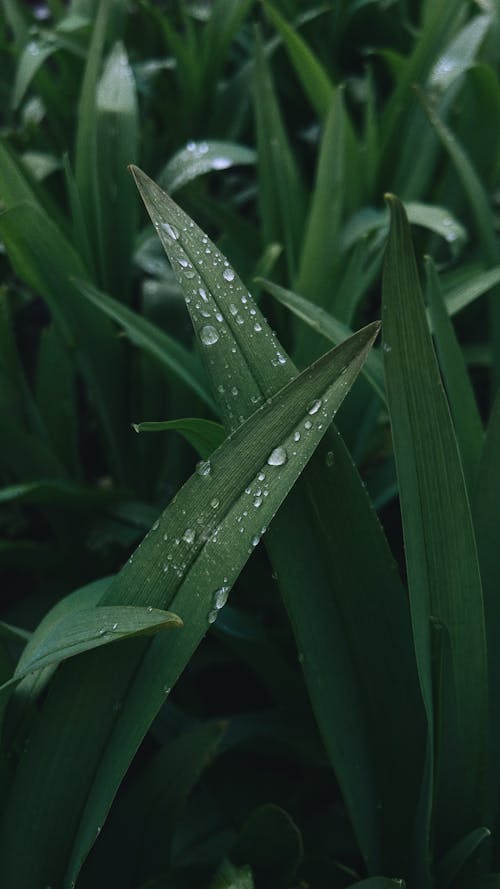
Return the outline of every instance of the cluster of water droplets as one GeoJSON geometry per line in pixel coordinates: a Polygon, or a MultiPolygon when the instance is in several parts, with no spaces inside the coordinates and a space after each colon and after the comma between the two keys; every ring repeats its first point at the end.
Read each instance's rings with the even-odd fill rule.
{"type": "Polygon", "coordinates": [[[225,576],[223,583],[219,588],[215,590],[212,596],[211,607],[207,617],[208,623],[213,624],[217,618],[219,613],[227,602],[231,587],[228,583],[228,578],[225,576]]]}

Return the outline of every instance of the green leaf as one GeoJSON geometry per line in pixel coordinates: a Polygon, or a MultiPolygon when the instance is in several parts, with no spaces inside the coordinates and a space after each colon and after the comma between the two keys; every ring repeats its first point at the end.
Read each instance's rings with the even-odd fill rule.
{"type": "Polygon", "coordinates": [[[104,313],[123,327],[130,341],[141,348],[157,361],[168,373],[176,376],[206,404],[215,409],[213,400],[205,387],[199,365],[194,356],[182,345],[151,322],[106,294],[100,292],[86,281],[76,279],[75,284],[83,295],[104,313]]]}
{"type": "Polygon", "coordinates": [[[449,838],[449,844],[475,827],[484,810],[486,749],[489,728],[488,722],[486,646],[482,594],[474,536],[458,448],[427,325],[409,227],[403,207],[394,195],[387,197],[391,212],[391,227],[385,262],[383,288],[384,362],[399,485],[414,636],[421,685],[430,724],[432,720],[432,690],[429,621],[431,616],[444,623],[449,630],[461,744],[462,778],[460,804],[449,817],[447,825],[437,825],[438,834],[449,838]]]}
{"type": "Polygon", "coordinates": [[[89,859],[85,874],[87,883],[99,889],[107,885],[106,863],[113,859],[113,878],[116,884],[125,886],[132,872],[136,884],[160,872],[168,872],[171,864],[171,849],[176,829],[191,792],[214,757],[226,729],[226,723],[212,721],[194,726],[163,746],[131,780],[113,807],[100,839],[100,845],[89,859]]]}
{"type": "Polygon", "coordinates": [[[14,109],[18,108],[31,82],[39,69],[44,63],[58,48],[56,43],[45,43],[32,39],[26,45],[18,60],[11,102],[14,109]]]}
{"type": "Polygon", "coordinates": [[[57,479],[48,479],[25,483],[21,483],[0,488],[0,503],[26,502],[41,505],[61,505],[65,510],[77,509],[75,510],[94,508],[100,504],[105,504],[117,497],[116,492],[96,489],[57,479]]]}
{"type": "Polygon", "coordinates": [[[254,884],[250,867],[245,866],[241,867],[236,867],[228,861],[224,861],[220,867],[209,885],[209,889],[254,889],[254,884]]]}
{"type": "MultiPolygon", "coordinates": [[[[293,292],[264,279],[258,278],[257,282],[268,292],[314,330],[336,345],[348,338],[352,333],[349,327],[318,306],[293,292]]],[[[372,350],[369,354],[362,370],[363,374],[381,400],[385,403],[385,388],[383,368],[381,356],[376,350],[372,350]]]]}
{"type": "Polygon", "coordinates": [[[372,877],[358,882],[357,882],[349,887],[349,889],[405,889],[405,881],[398,879],[390,879],[383,877],[372,877]]]}
{"type": "Polygon", "coordinates": [[[335,282],[335,273],[339,252],[339,234],[342,217],[346,158],[346,139],[347,117],[343,100],[343,91],[338,88],[331,96],[318,158],[315,183],[307,223],[305,228],[297,286],[297,290],[308,299],[324,307],[328,305],[335,306],[335,294],[331,295],[335,282]]]}
{"type": "Polygon", "coordinates": [[[266,13],[280,35],[297,75],[310,102],[318,117],[323,120],[330,109],[334,90],[334,86],[324,68],[299,34],[286,21],[270,3],[264,2],[266,13]]]}
{"type": "Polygon", "coordinates": [[[497,266],[485,272],[479,272],[471,276],[469,280],[447,292],[445,296],[446,307],[449,315],[452,316],[456,314],[500,283],[500,266],[497,266]]]}
{"type": "MultiPolygon", "coordinates": [[[[483,447],[476,488],[472,501],[474,522],[484,594],[489,660],[489,675],[491,718],[492,722],[492,750],[497,749],[500,742],[500,709],[497,691],[500,687],[500,664],[496,655],[500,641],[500,620],[498,594],[498,555],[500,543],[500,466],[498,458],[500,447],[500,389],[493,405],[483,447]]],[[[494,757],[490,766],[490,780],[493,787],[495,815],[498,824],[500,800],[500,765],[494,757]]],[[[498,855],[498,832],[494,831],[495,854],[498,855]]]]}
{"type": "MultiPolygon", "coordinates": [[[[45,634],[42,641],[38,646],[30,647],[29,656],[25,655],[16,669],[12,682],[18,682],[30,673],[38,671],[81,653],[127,637],[154,633],[161,630],[182,627],[182,621],[177,615],[161,610],[148,607],[119,606],[101,607],[79,610],[63,616],[51,626],[51,631],[45,634]]],[[[5,689],[5,685],[0,688],[0,693],[5,689]]]]}
{"type": "Polygon", "coordinates": [[[455,844],[443,858],[436,864],[436,882],[440,889],[447,889],[452,884],[454,880],[460,873],[464,866],[484,840],[491,835],[491,831],[485,827],[479,827],[474,830],[455,844]]]}
{"type": "Polygon", "coordinates": [[[256,163],[256,152],[252,149],[230,142],[209,140],[200,142],[190,142],[173,156],[160,173],[158,178],[163,188],[172,194],[193,180],[212,171],[222,171],[237,165],[250,165],[256,163]]]}
{"type": "Polygon", "coordinates": [[[160,636],[147,646],[135,639],[85,655],[86,663],[69,661],[58,673],[28,747],[20,763],[6,810],[1,839],[0,874],[12,889],[37,889],[41,883],[75,880],[84,859],[106,815],[121,778],[156,713],[224,603],[230,589],[266,527],[307,462],[358,372],[379,328],[376,323],[355,335],[271,398],[204,463],[180,491],[133,556],[109,586],[99,605],[130,605],[169,608],[185,620],[181,644],[164,647],[160,636]],[[30,844],[30,854],[20,862],[17,843],[30,844]],[[52,826],[56,817],[61,827],[55,836],[52,826]],[[297,429],[303,430],[299,442],[294,441],[297,429]]]}
{"type": "Polygon", "coordinates": [[[478,50],[492,22],[492,16],[485,14],[476,16],[463,27],[453,39],[436,61],[430,73],[427,83],[427,88],[434,94],[444,93],[458,77],[462,75],[473,63],[478,50]]]}
{"type": "Polygon", "coordinates": [[[0,621],[0,636],[6,639],[25,643],[31,638],[31,633],[19,627],[0,621]]]}
{"type": "Polygon", "coordinates": [[[36,376],[36,400],[54,451],[73,479],[81,477],[81,468],[79,464],[78,445],[78,429],[76,407],[76,368],[66,344],[54,325],[50,325],[42,331],[38,353],[36,376]]]}
{"type": "Polygon", "coordinates": [[[225,432],[221,425],[212,421],[195,418],[185,418],[171,421],[147,421],[132,425],[136,433],[147,432],[153,432],[169,430],[179,431],[198,453],[202,459],[207,459],[214,450],[221,445],[225,438],[225,432]]]}
{"type": "Polygon", "coordinates": [[[114,47],[106,62],[96,90],[96,147],[98,180],[95,184],[99,198],[99,240],[98,244],[101,267],[101,278],[104,289],[126,302],[130,286],[130,268],[137,224],[137,205],[133,185],[127,171],[128,165],[137,160],[139,137],[138,108],[134,77],[123,45],[119,41],[114,47]]]}
{"type": "Polygon", "coordinates": [[[297,265],[306,201],[299,172],[289,144],[275,92],[269,67],[259,35],[257,35],[255,62],[255,96],[254,101],[256,121],[260,215],[263,229],[263,246],[274,242],[283,243],[291,278],[297,265]]]}
{"type": "Polygon", "coordinates": [[[429,309],[441,372],[446,389],[456,435],[461,454],[463,469],[469,492],[474,490],[481,454],[484,435],[482,424],[474,393],[461,350],[443,300],[437,273],[431,259],[426,257],[427,290],[429,309]]]}
{"type": "Polygon", "coordinates": [[[230,853],[230,857],[236,864],[249,864],[257,880],[276,886],[289,886],[294,877],[303,857],[303,844],[299,829],[288,813],[277,805],[266,804],[253,811],[244,824],[230,853]]]}
{"type": "MultiPolygon", "coordinates": [[[[424,724],[418,688],[406,597],[394,563],[363,486],[342,439],[334,432],[320,448],[303,478],[288,497],[267,536],[267,544],[295,636],[318,725],[344,795],[362,853],[372,870],[382,870],[382,857],[394,871],[407,866],[415,807],[421,788],[424,748],[424,724]],[[304,588],[309,590],[307,613],[304,609],[304,588]],[[400,787],[406,786],[403,809],[400,787]],[[377,837],[387,838],[383,851],[377,837]]],[[[192,320],[201,342],[215,338],[205,336],[207,323],[216,328],[218,339],[201,349],[227,429],[234,429],[297,372],[247,291],[219,251],[169,197],[144,174],[134,170],[142,195],[184,292],[192,320]]]]}
{"type": "Polygon", "coordinates": [[[79,367],[89,387],[98,412],[113,468],[120,478],[123,471],[124,448],[121,433],[126,428],[124,402],[124,370],[121,346],[116,340],[109,322],[101,317],[94,307],[90,307],[70,280],[72,276],[85,277],[85,270],[79,257],[58,227],[36,206],[22,203],[0,215],[0,233],[13,266],[18,275],[45,299],[60,333],[69,349],[75,351],[79,367]]]}

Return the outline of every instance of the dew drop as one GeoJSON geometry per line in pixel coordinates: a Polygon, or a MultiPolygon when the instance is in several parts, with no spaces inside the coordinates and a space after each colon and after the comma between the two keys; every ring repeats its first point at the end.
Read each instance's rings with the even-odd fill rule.
{"type": "Polygon", "coordinates": [[[299,431],[298,430],[294,432],[293,439],[296,443],[297,442],[300,440],[301,435],[299,431]]]}
{"type": "Polygon", "coordinates": [[[312,425],[311,421],[307,420],[304,424],[304,426],[306,430],[310,430],[312,426],[312,425]]]}
{"type": "Polygon", "coordinates": [[[215,591],[213,598],[213,603],[214,609],[219,610],[223,608],[227,602],[229,594],[230,588],[228,585],[222,585],[219,589],[215,591]]]}
{"type": "Polygon", "coordinates": [[[179,232],[175,227],[168,223],[161,223],[160,226],[165,233],[173,240],[178,240],[179,236],[179,232]]]}
{"type": "Polygon", "coordinates": [[[185,530],[182,538],[186,543],[191,544],[195,541],[196,533],[193,529],[189,528],[185,528],[187,529],[185,530]]]}
{"type": "Polygon", "coordinates": [[[334,464],[334,454],[332,451],[328,451],[325,458],[325,463],[328,468],[332,467],[334,464]]]}
{"type": "Polygon", "coordinates": [[[287,454],[286,450],[282,447],[277,447],[272,451],[267,460],[267,464],[274,466],[279,466],[285,464],[287,460],[287,454]]]}
{"type": "Polygon", "coordinates": [[[178,260],[178,261],[181,267],[184,269],[188,268],[189,264],[188,260],[182,258],[178,260]]]}
{"type": "Polygon", "coordinates": [[[262,496],[258,495],[260,496],[255,496],[253,503],[256,508],[260,507],[263,501],[262,500],[262,496]]]}
{"type": "Polygon", "coordinates": [[[211,464],[208,460],[206,461],[199,461],[196,466],[196,473],[202,477],[208,477],[211,472],[211,464]]]}
{"type": "Polygon", "coordinates": [[[213,509],[217,509],[218,506],[220,501],[216,498],[213,498],[210,503],[210,504],[213,509]]]}
{"type": "Polygon", "coordinates": [[[392,347],[386,342],[384,342],[382,347],[384,352],[386,353],[390,353],[392,349],[392,347]]]}
{"type": "Polygon", "coordinates": [[[264,471],[263,473],[262,471],[258,473],[257,478],[261,482],[265,480],[266,477],[264,471]]]}
{"type": "Polygon", "coordinates": [[[218,610],[216,609],[212,609],[208,614],[207,619],[209,624],[213,624],[216,620],[218,615],[218,610]]]}
{"type": "Polygon", "coordinates": [[[159,525],[159,520],[160,519],[156,520],[152,527],[151,531],[155,531],[158,529],[159,525]]]}
{"type": "Polygon", "coordinates": [[[322,404],[322,402],[320,399],[316,399],[310,406],[308,410],[308,415],[313,415],[317,413],[320,409],[322,404]]]}
{"type": "Polygon", "coordinates": [[[260,537],[256,535],[252,537],[251,540],[252,547],[256,547],[259,543],[260,541],[260,537]]]}
{"type": "Polygon", "coordinates": [[[201,288],[199,288],[198,292],[203,301],[208,301],[208,298],[205,289],[201,288]]]}
{"type": "Polygon", "coordinates": [[[219,335],[215,327],[211,325],[206,325],[201,329],[200,336],[201,342],[206,346],[210,346],[216,343],[219,339],[219,335]]]}
{"type": "Polygon", "coordinates": [[[234,280],[235,276],[235,275],[234,271],[230,268],[225,268],[223,272],[223,278],[227,281],[229,282],[234,280]]]}
{"type": "Polygon", "coordinates": [[[112,626],[112,630],[115,631],[118,629],[118,624],[116,621],[112,626]]]}
{"type": "Polygon", "coordinates": [[[212,168],[215,170],[222,170],[227,168],[231,166],[231,161],[228,157],[218,156],[213,158],[212,163],[212,168]]]}
{"type": "Polygon", "coordinates": [[[259,332],[262,331],[262,327],[260,323],[258,322],[257,321],[254,325],[254,330],[255,332],[259,332]]]}

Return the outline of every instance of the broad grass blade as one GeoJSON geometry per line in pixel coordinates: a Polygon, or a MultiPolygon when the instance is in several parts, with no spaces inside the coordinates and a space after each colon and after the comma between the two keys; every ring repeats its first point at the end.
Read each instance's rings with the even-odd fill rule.
{"type": "Polygon", "coordinates": [[[430,723],[433,703],[429,623],[431,616],[442,622],[449,631],[462,760],[461,804],[448,814],[447,824],[435,825],[440,841],[449,845],[474,828],[484,819],[485,799],[484,781],[488,743],[487,658],[482,593],[473,528],[458,448],[427,325],[409,227],[403,207],[395,196],[387,196],[391,212],[391,227],[385,262],[383,290],[384,362],[399,485],[414,636],[420,679],[430,723]]]}
{"type": "Polygon", "coordinates": [[[107,646],[68,662],[58,673],[29,745],[21,761],[5,811],[0,839],[0,875],[11,888],[34,889],[47,882],[70,884],[75,879],[107,813],[118,786],[140,742],[169,691],[227,599],[231,587],[268,524],[306,464],[361,367],[379,328],[375,323],[323,358],[270,399],[213,454],[210,461],[202,464],[172,502],[131,559],[107,589],[99,604],[165,607],[184,618],[181,645],[167,646],[131,640],[115,647],[107,646]],[[20,863],[17,844],[30,844],[30,854],[20,863]],[[63,827],[55,834],[52,828],[55,818],[63,827]],[[300,441],[295,441],[296,429],[301,429],[300,441]]]}
{"type": "MultiPolygon", "coordinates": [[[[406,597],[385,540],[360,479],[341,438],[334,432],[320,448],[300,484],[292,491],[267,536],[267,544],[293,628],[316,718],[343,792],[361,850],[372,872],[381,872],[383,858],[395,872],[407,866],[415,808],[420,791],[425,727],[414,659],[406,597]],[[406,786],[402,809],[400,788],[406,786]],[[307,609],[304,605],[304,590],[308,590],[307,609]]],[[[136,179],[159,236],[185,292],[185,296],[226,428],[231,431],[263,401],[298,373],[241,281],[215,246],[182,210],[141,171],[134,169],[136,179]]]]}

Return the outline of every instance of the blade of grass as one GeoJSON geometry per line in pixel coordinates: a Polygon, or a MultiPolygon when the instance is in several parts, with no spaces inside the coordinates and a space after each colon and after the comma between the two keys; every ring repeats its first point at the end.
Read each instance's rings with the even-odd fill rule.
{"type": "MultiPolygon", "coordinates": [[[[342,90],[338,88],[333,95],[326,118],[324,131],[320,147],[314,188],[307,223],[305,229],[296,289],[308,299],[324,307],[331,305],[335,314],[335,292],[336,268],[339,256],[339,233],[342,219],[346,153],[346,112],[344,107],[342,90]]],[[[306,346],[302,343],[303,351],[306,346]]]]}
{"type": "Polygon", "coordinates": [[[426,263],[427,286],[426,290],[429,309],[441,372],[445,386],[458,444],[460,449],[463,468],[469,494],[474,491],[484,438],[482,422],[462,352],[444,303],[436,270],[431,258],[427,256],[426,263]]]}
{"type": "Polygon", "coordinates": [[[289,25],[276,9],[269,2],[264,2],[264,7],[268,17],[280,35],[297,75],[310,102],[317,115],[321,120],[327,117],[332,101],[334,90],[334,86],[324,68],[299,34],[296,29],[289,25]]]}
{"type": "Polygon", "coordinates": [[[177,152],[169,161],[158,176],[158,180],[167,191],[172,194],[193,180],[212,171],[219,171],[228,169],[236,165],[251,165],[256,163],[256,153],[253,149],[231,142],[208,140],[201,142],[189,142],[186,147],[177,152]]]}
{"type": "MultiPolygon", "coordinates": [[[[433,129],[440,140],[453,164],[467,198],[481,247],[485,265],[489,268],[498,264],[500,255],[500,248],[498,244],[495,229],[495,223],[488,196],[468,156],[453,134],[440,118],[421,91],[417,90],[418,98],[433,129]]],[[[500,312],[499,303],[500,291],[496,288],[491,295],[489,304],[491,327],[491,339],[493,351],[494,385],[496,386],[500,379],[500,312]]]]}
{"type": "MultiPolygon", "coordinates": [[[[293,628],[316,718],[344,795],[361,850],[371,871],[381,871],[377,863],[386,858],[392,871],[407,866],[416,801],[420,792],[424,728],[414,660],[406,598],[397,571],[360,479],[341,438],[332,433],[274,521],[266,540],[293,628]],[[406,810],[393,793],[404,784],[406,810]],[[303,589],[308,589],[308,609],[304,609],[303,589]],[[384,837],[383,849],[377,837],[384,837]]],[[[235,429],[263,398],[268,398],[297,373],[247,291],[219,251],[169,197],[141,171],[133,169],[139,188],[184,292],[193,323],[202,343],[206,338],[207,312],[211,327],[216,326],[217,342],[204,348],[205,362],[227,429],[235,429]]]]}
{"type": "Polygon", "coordinates": [[[274,89],[270,71],[260,36],[257,33],[255,56],[255,114],[256,118],[259,194],[260,210],[264,247],[273,242],[283,243],[290,275],[292,279],[298,262],[299,244],[302,231],[305,206],[305,197],[298,169],[289,144],[274,89]]]}
{"type": "Polygon", "coordinates": [[[85,302],[76,288],[70,281],[71,276],[85,277],[85,272],[80,259],[62,233],[45,214],[31,204],[22,204],[0,215],[0,232],[13,266],[18,275],[45,299],[60,333],[70,350],[75,350],[80,369],[91,391],[100,419],[112,466],[119,479],[124,476],[123,461],[125,449],[121,433],[126,429],[124,399],[124,382],[125,376],[121,346],[115,339],[110,323],[85,302]]]}
{"type": "Polygon", "coordinates": [[[143,349],[170,374],[174,375],[190,389],[208,406],[215,410],[213,399],[206,389],[199,364],[191,353],[175,339],[164,332],[151,322],[106,294],[100,292],[86,281],[75,280],[75,285],[83,296],[110,318],[122,326],[131,342],[143,349]]]}
{"type": "MultiPolygon", "coordinates": [[[[492,730],[492,749],[497,751],[500,740],[500,709],[498,699],[498,688],[500,688],[500,664],[496,655],[500,641],[500,617],[498,611],[498,554],[500,543],[500,470],[498,458],[500,447],[500,389],[493,406],[483,447],[476,488],[473,499],[473,514],[485,601],[486,624],[488,639],[490,691],[492,730]]],[[[500,861],[500,850],[498,826],[500,819],[500,770],[497,760],[493,757],[490,768],[494,812],[496,820],[496,828],[493,835],[494,866],[498,868],[500,861]]]]}
{"type": "Polygon", "coordinates": [[[207,459],[214,450],[221,445],[225,438],[225,432],[221,425],[212,421],[195,418],[186,418],[170,421],[147,421],[132,425],[136,433],[172,430],[179,431],[198,453],[202,459],[207,459]]]}
{"type": "Polygon", "coordinates": [[[411,608],[419,673],[430,724],[432,720],[432,692],[429,623],[431,615],[442,621],[449,630],[461,744],[462,770],[461,805],[448,814],[448,823],[435,826],[441,841],[450,844],[477,826],[484,819],[486,749],[488,733],[486,642],[481,584],[471,518],[458,449],[427,325],[409,227],[403,206],[394,196],[387,196],[391,214],[391,227],[385,262],[383,290],[384,363],[400,492],[411,608]]]}
{"type": "Polygon", "coordinates": [[[436,866],[436,881],[440,889],[448,889],[455,879],[460,873],[464,866],[478,848],[491,834],[490,830],[484,827],[479,827],[463,838],[450,850],[436,866]]]}
{"type": "Polygon", "coordinates": [[[99,605],[131,605],[166,606],[185,618],[182,643],[174,649],[152,641],[147,647],[131,640],[112,650],[106,647],[65,664],[58,674],[27,749],[20,763],[2,822],[0,875],[11,888],[35,889],[48,881],[70,883],[75,879],[110,806],[119,783],[147,729],[169,691],[226,600],[231,587],[266,527],[326,431],[327,424],[354,380],[379,329],[376,323],[355,335],[271,398],[212,455],[210,463],[202,463],[104,594],[99,605]],[[30,843],[30,855],[20,863],[16,843],[30,843]],[[299,443],[293,440],[297,426],[304,427],[299,443]],[[321,409],[308,414],[312,402],[321,401],[321,409]],[[51,827],[55,818],[64,827],[55,834],[51,827]],[[269,496],[258,496],[257,490],[266,490],[269,496]]]}
{"type": "MultiPolygon", "coordinates": [[[[352,333],[350,328],[320,307],[293,292],[262,278],[258,278],[257,282],[270,294],[318,333],[336,345],[348,338],[352,333]]],[[[362,372],[382,402],[386,399],[383,367],[381,356],[375,349],[369,353],[362,372]]]]}
{"type": "Polygon", "coordinates": [[[100,230],[99,246],[102,278],[104,289],[126,302],[129,296],[130,282],[130,270],[137,225],[137,204],[126,166],[137,159],[139,138],[138,108],[134,77],[123,45],[118,41],[107,59],[96,89],[96,147],[98,170],[97,191],[100,203],[100,230]]]}

